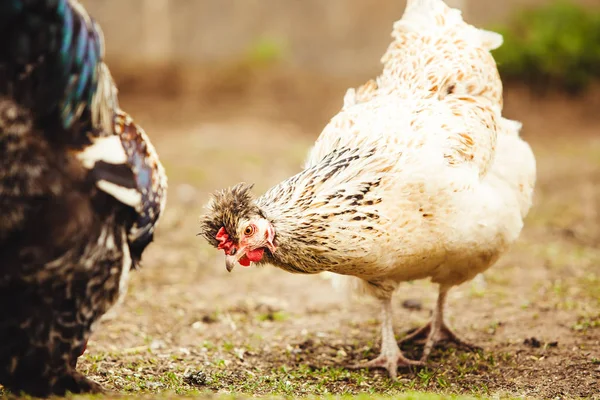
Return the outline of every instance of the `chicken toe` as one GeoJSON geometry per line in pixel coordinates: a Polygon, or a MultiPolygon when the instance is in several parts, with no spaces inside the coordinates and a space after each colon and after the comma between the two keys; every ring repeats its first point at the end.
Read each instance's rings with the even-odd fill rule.
{"type": "Polygon", "coordinates": [[[383,352],[376,358],[366,362],[355,364],[349,367],[351,369],[372,369],[379,368],[386,369],[391,379],[396,379],[397,375],[397,370],[399,367],[403,367],[424,366],[425,364],[421,361],[411,360],[405,357],[398,348],[396,352],[388,355],[383,352]]]}
{"type": "Polygon", "coordinates": [[[429,335],[431,328],[431,321],[423,326],[407,334],[399,343],[400,345],[406,343],[412,343],[425,344],[429,335]]]}
{"type": "Polygon", "coordinates": [[[353,369],[378,368],[385,368],[388,372],[391,379],[396,379],[398,367],[419,366],[425,365],[422,361],[411,360],[405,357],[402,353],[396,341],[393,330],[393,320],[391,299],[382,299],[381,343],[381,350],[380,355],[376,358],[367,362],[357,364],[349,367],[353,369]]]}
{"type": "Polygon", "coordinates": [[[441,286],[438,297],[437,304],[430,322],[410,334],[401,340],[399,344],[413,342],[424,343],[424,347],[421,361],[426,361],[435,345],[442,342],[452,344],[457,347],[472,351],[480,350],[481,348],[460,339],[447,325],[444,320],[444,309],[445,301],[448,289],[441,286]]]}
{"type": "Polygon", "coordinates": [[[431,327],[433,322],[430,322],[418,329],[402,339],[399,343],[401,344],[408,343],[415,343],[424,344],[423,354],[420,361],[426,361],[432,350],[437,344],[441,343],[453,345],[455,347],[471,351],[482,350],[479,346],[467,342],[457,336],[444,322],[432,332],[431,327]]]}
{"type": "MultiPolygon", "coordinates": [[[[445,324],[442,320],[440,325],[433,324],[434,328],[433,331],[431,328],[424,347],[421,359],[422,361],[426,361],[435,345],[442,342],[452,344],[456,347],[471,351],[481,350],[481,348],[475,345],[469,343],[461,339],[445,324]]],[[[432,325],[430,322],[430,328],[432,325]]]]}

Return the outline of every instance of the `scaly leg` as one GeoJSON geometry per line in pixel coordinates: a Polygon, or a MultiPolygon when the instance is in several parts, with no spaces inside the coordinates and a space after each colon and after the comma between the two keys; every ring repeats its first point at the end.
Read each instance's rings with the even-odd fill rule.
{"type": "Polygon", "coordinates": [[[435,345],[441,342],[447,342],[452,343],[456,346],[471,350],[478,350],[480,347],[473,345],[462,340],[448,327],[444,320],[444,308],[446,298],[449,288],[444,286],[440,286],[439,293],[436,306],[433,312],[432,320],[424,326],[402,339],[400,343],[405,343],[414,341],[425,338],[425,344],[421,361],[426,361],[435,345]]]}
{"type": "Polygon", "coordinates": [[[351,367],[352,369],[373,368],[383,368],[387,370],[391,378],[395,379],[397,375],[397,370],[399,366],[407,367],[408,366],[424,366],[423,362],[408,359],[403,355],[395,339],[393,328],[393,319],[391,298],[382,300],[381,339],[382,337],[380,355],[376,358],[365,363],[360,363],[351,367]]]}

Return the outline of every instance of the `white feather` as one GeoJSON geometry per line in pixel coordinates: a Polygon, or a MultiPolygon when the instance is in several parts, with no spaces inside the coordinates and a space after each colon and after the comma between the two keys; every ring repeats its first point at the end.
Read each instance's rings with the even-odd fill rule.
{"type": "Polygon", "coordinates": [[[501,34],[487,30],[479,29],[479,34],[480,32],[482,42],[482,46],[488,50],[494,50],[502,46],[503,42],[503,37],[501,34]]]}
{"type": "Polygon", "coordinates": [[[408,0],[405,11],[401,19],[394,23],[393,37],[397,39],[403,34],[407,32],[432,33],[436,31],[441,34],[447,34],[451,31],[469,42],[473,42],[487,50],[493,50],[501,46],[503,42],[503,38],[500,34],[482,29],[478,29],[464,22],[461,10],[449,7],[443,0],[408,0]]]}
{"type": "MultiPolygon", "coordinates": [[[[115,165],[123,164],[127,163],[127,155],[123,147],[119,136],[113,135],[114,136],[101,137],[94,140],[93,144],[77,154],[77,157],[81,162],[85,168],[90,169],[94,168],[95,164],[100,161],[115,165]]],[[[95,184],[99,189],[114,197],[121,202],[132,207],[136,208],[140,206],[142,201],[142,197],[140,192],[134,188],[127,188],[105,180],[100,180],[95,184]]]]}
{"type": "Polygon", "coordinates": [[[123,259],[121,275],[119,281],[119,296],[117,304],[120,304],[123,300],[128,288],[130,274],[130,270],[132,265],[132,260],[127,239],[127,234],[123,231],[121,240],[123,252],[123,259]]]}
{"type": "MultiPolygon", "coordinates": [[[[380,218],[371,237],[360,236],[360,223],[332,220],[328,222],[332,232],[327,232],[347,261],[324,275],[338,289],[348,289],[355,293],[370,292],[365,281],[396,282],[426,278],[450,287],[473,278],[490,267],[519,235],[532,202],[536,171],[534,155],[528,145],[519,137],[520,123],[502,118],[502,83],[489,50],[502,45],[502,35],[478,29],[464,22],[459,10],[450,9],[442,0],[410,0],[404,17],[395,24],[394,41],[383,58],[384,70],[374,85],[371,81],[356,90],[347,90],[342,110],[324,129],[308,157],[304,168],[315,166],[331,151],[342,147],[368,149],[376,146],[377,157],[357,158],[349,172],[352,176],[334,176],[323,184],[345,189],[348,183],[371,179],[372,173],[383,179],[372,195],[383,199],[377,207],[380,218]],[[388,159],[388,168],[381,168],[384,159],[388,159]]],[[[336,214],[335,203],[331,201],[324,205],[323,215],[336,214]]]]}
{"type": "Polygon", "coordinates": [[[127,162],[127,155],[123,147],[120,137],[115,135],[94,139],[93,144],[87,147],[82,151],[77,154],[77,158],[81,161],[85,168],[92,169],[97,161],[103,161],[112,164],[123,164],[127,162]]]}
{"type": "Polygon", "coordinates": [[[101,190],[110,195],[114,197],[122,203],[130,206],[136,208],[140,206],[142,201],[142,194],[135,189],[127,188],[121,186],[104,180],[99,180],[96,185],[101,190]]]}

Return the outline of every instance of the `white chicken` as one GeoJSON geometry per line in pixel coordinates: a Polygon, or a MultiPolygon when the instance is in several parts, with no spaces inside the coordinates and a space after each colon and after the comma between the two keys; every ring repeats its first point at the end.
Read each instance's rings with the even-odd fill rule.
{"type": "Polygon", "coordinates": [[[383,367],[395,378],[398,366],[423,365],[436,342],[444,339],[459,340],[444,323],[444,304],[449,289],[471,279],[491,266],[518,236],[531,203],[535,178],[535,159],[528,145],[519,138],[519,123],[502,118],[502,85],[490,51],[502,44],[502,37],[495,33],[477,29],[465,23],[458,10],[451,9],[441,0],[409,0],[404,16],[394,26],[393,41],[383,58],[384,68],[381,76],[346,95],[343,108],[325,128],[309,155],[303,171],[277,185],[256,200],[250,193],[251,186],[243,184],[215,193],[201,222],[201,233],[214,246],[225,251],[228,271],[237,263],[245,266],[268,263],[293,273],[335,272],[355,290],[373,295],[382,302],[382,341],[380,355],[360,367],[383,367]],[[428,334],[421,361],[404,358],[394,337],[391,298],[401,282],[429,278],[440,285],[438,300],[431,323],[414,334],[428,334]]]}

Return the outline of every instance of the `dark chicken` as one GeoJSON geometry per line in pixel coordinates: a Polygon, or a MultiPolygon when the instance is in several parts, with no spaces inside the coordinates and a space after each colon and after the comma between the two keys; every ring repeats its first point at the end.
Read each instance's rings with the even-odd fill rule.
{"type": "Polygon", "coordinates": [[[99,27],[76,0],[0,0],[0,365],[0,384],[12,391],[42,396],[101,391],[101,387],[75,370],[77,360],[84,350],[94,324],[126,291],[129,270],[138,268],[144,248],[153,240],[154,229],[166,202],[166,177],[152,145],[141,128],[119,109],[116,88],[103,59],[103,36],[99,27]]]}

